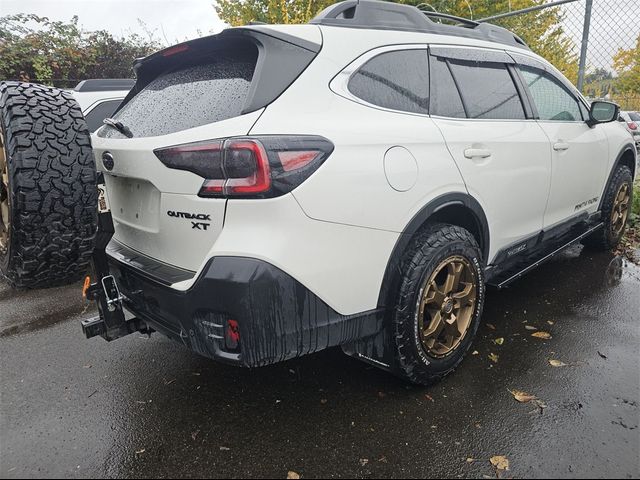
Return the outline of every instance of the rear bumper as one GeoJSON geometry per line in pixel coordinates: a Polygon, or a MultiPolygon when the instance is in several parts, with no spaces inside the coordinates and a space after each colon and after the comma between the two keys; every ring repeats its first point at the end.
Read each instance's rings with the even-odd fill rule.
{"type": "Polygon", "coordinates": [[[334,311],[313,293],[289,275],[270,264],[253,258],[233,257],[217,257],[212,259],[188,291],[178,291],[119,258],[109,255],[110,268],[124,297],[125,308],[156,330],[202,355],[229,364],[248,367],[264,366],[374,335],[382,329],[383,310],[376,310],[345,316],[334,311]],[[230,319],[238,321],[240,333],[240,353],[226,350],[224,336],[227,323],[230,319]]]}

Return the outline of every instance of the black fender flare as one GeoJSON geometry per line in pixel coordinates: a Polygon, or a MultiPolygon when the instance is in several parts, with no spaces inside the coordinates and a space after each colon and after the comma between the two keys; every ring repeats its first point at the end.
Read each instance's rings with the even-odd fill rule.
{"type": "Polygon", "coordinates": [[[490,233],[487,218],[479,202],[469,194],[459,192],[444,194],[434,199],[420,209],[406,226],[397,240],[386,267],[380,290],[378,302],[378,307],[386,307],[388,302],[390,293],[397,290],[400,276],[400,264],[402,257],[415,233],[435,214],[447,207],[457,205],[462,206],[470,210],[473,214],[477,223],[478,229],[481,235],[480,242],[484,263],[488,261],[490,241],[490,233]]]}
{"type": "MultiPolygon", "coordinates": [[[[623,157],[627,151],[631,151],[631,153],[637,155],[635,145],[632,143],[626,143],[622,148],[616,158],[616,160],[613,164],[608,176],[607,181],[604,185],[603,192],[602,197],[601,195],[598,211],[602,211],[604,200],[604,194],[609,186],[617,169],[620,165],[623,157]]],[[[632,171],[632,176],[635,172],[635,165],[632,171]]],[[[637,163],[637,157],[636,160],[637,163]]]]}

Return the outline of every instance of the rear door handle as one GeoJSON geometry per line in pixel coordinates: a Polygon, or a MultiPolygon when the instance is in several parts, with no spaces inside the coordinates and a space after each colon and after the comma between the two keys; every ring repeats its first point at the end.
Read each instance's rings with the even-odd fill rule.
{"type": "Polygon", "coordinates": [[[464,156],[469,159],[480,158],[487,158],[491,157],[492,154],[490,150],[486,149],[469,148],[464,150],[464,156]]]}
{"type": "Polygon", "coordinates": [[[565,151],[569,149],[570,147],[570,145],[568,143],[564,142],[558,142],[553,145],[553,149],[556,151],[565,151]]]}

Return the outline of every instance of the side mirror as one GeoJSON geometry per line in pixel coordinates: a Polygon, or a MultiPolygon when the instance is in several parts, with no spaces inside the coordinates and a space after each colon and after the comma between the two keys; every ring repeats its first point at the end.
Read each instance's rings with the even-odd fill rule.
{"type": "Polygon", "coordinates": [[[613,122],[619,118],[620,108],[618,105],[610,102],[600,101],[596,101],[591,104],[590,117],[587,123],[590,128],[598,124],[613,122]]]}

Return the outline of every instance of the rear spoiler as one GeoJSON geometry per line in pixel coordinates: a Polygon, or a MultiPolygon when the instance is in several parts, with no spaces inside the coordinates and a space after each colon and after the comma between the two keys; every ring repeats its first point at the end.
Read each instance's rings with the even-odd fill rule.
{"type": "Polygon", "coordinates": [[[136,77],[136,83],[115,112],[119,110],[156,78],[166,72],[174,69],[184,63],[199,58],[215,58],[216,53],[228,55],[235,50],[246,48],[251,44],[258,49],[258,59],[251,89],[241,114],[253,112],[271,103],[295,81],[321,50],[322,45],[262,26],[255,26],[225,29],[222,33],[177,44],[135,61],[133,67],[136,77]]]}

